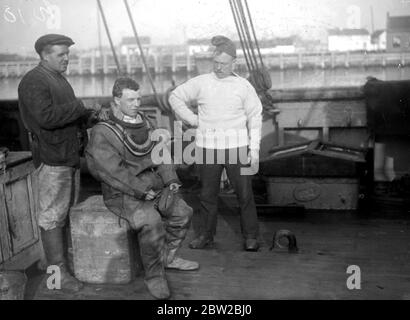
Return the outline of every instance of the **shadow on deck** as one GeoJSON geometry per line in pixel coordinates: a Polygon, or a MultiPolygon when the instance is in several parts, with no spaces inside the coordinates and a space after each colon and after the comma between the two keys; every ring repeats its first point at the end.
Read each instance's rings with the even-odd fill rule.
{"type": "MultiPolygon", "coordinates": [[[[311,213],[295,215],[277,212],[273,209],[264,209],[259,215],[261,240],[262,246],[258,253],[242,251],[242,241],[237,210],[230,205],[235,202],[233,195],[222,195],[215,246],[211,249],[203,250],[190,250],[187,245],[194,235],[192,226],[180,252],[181,256],[198,261],[201,266],[199,271],[187,272],[167,271],[168,277],[174,300],[214,299],[218,300],[237,299],[256,299],[260,300],[281,299],[410,299],[410,216],[402,214],[387,218],[380,213],[364,217],[356,213],[311,213]],[[272,240],[273,232],[280,229],[289,229],[296,235],[300,252],[296,254],[290,254],[284,249],[269,250],[272,240]],[[346,281],[349,276],[346,272],[349,265],[358,265],[361,271],[361,290],[347,290],[346,281]]],[[[88,285],[79,293],[72,295],[46,289],[44,277],[37,270],[31,270],[26,296],[27,299],[152,299],[145,287],[141,275],[132,283],[125,285],[88,285]]],[[[81,201],[89,196],[100,192],[97,184],[85,177],[81,201]]],[[[185,200],[194,207],[198,208],[198,200],[195,192],[185,193],[185,200]]]]}

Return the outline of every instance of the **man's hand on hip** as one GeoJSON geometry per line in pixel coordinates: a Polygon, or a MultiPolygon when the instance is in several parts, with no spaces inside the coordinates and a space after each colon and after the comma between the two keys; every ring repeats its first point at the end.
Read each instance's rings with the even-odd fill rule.
{"type": "Polygon", "coordinates": [[[259,169],[259,150],[252,149],[248,151],[248,162],[249,166],[244,166],[244,167],[240,169],[240,174],[243,175],[256,175],[259,169]]]}
{"type": "Polygon", "coordinates": [[[259,161],[259,150],[251,149],[248,153],[248,162],[251,166],[258,163],[259,161]]]}
{"type": "Polygon", "coordinates": [[[193,125],[193,128],[197,128],[199,124],[199,117],[197,116],[193,125]]]}

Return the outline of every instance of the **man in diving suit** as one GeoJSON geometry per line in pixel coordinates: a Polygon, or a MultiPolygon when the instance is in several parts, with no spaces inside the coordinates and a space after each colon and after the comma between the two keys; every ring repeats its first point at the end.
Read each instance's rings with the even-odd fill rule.
{"type": "Polygon", "coordinates": [[[192,208],[185,203],[179,196],[175,196],[173,204],[169,209],[161,211],[156,200],[158,192],[166,188],[176,193],[181,186],[173,164],[154,164],[152,152],[156,144],[151,137],[154,127],[139,109],[141,96],[138,83],[129,78],[120,78],[115,81],[113,88],[113,100],[108,121],[101,121],[92,130],[86,153],[87,164],[93,176],[101,182],[104,201],[106,206],[115,214],[127,220],[131,228],[137,231],[142,262],[145,273],[144,281],[150,293],[157,299],[166,299],[170,297],[170,293],[165,273],[166,268],[186,271],[199,269],[198,263],[177,257],[176,253],[186,235],[192,215],[192,208]]]}

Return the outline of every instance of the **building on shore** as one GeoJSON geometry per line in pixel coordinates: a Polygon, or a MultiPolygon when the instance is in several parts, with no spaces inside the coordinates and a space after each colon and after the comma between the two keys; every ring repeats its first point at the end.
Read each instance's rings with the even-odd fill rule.
{"type": "Polygon", "coordinates": [[[387,52],[402,52],[406,51],[406,52],[410,51],[410,16],[391,16],[387,12],[386,49],[387,52]]]}
{"type": "Polygon", "coordinates": [[[265,55],[272,54],[291,54],[296,52],[295,39],[295,37],[291,36],[289,37],[278,38],[262,40],[259,43],[261,54],[265,55]]]}
{"type": "MultiPolygon", "coordinates": [[[[135,37],[123,37],[120,44],[120,51],[122,55],[129,55],[138,54],[139,56],[139,48],[136,40],[135,37]]],[[[144,51],[148,52],[148,50],[151,45],[151,41],[150,37],[146,36],[141,36],[140,38],[139,36],[140,43],[144,51]]]]}
{"type": "Polygon", "coordinates": [[[377,30],[373,32],[371,36],[371,50],[374,51],[385,51],[386,49],[386,37],[387,33],[386,30],[377,30]]]}
{"type": "MultiPolygon", "coordinates": [[[[296,44],[294,35],[289,37],[269,39],[262,39],[258,41],[259,48],[262,55],[277,54],[291,54],[296,52],[296,44]]],[[[209,54],[212,50],[213,47],[210,42],[210,39],[189,39],[186,44],[190,55],[198,55],[209,54]]],[[[233,40],[237,48],[237,56],[243,56],[243,52],[241,44],[239,40],[233,40]]]]}
{"type": "Polygon", "coordinates": [[[365,51],[371,49],[371,37],[368,29],[361,29],[332,29],[328,30],[328,51],[332,52],[351,51],[365,51]]]}
{"type": "Polygon", "coordinates": [[[186,42],[187,49],[189,54],[192,55],[204,53],[209,52],[211,46],[210,39],[206,38],[199,38],[197,39],[188,39],[186,42]]]}

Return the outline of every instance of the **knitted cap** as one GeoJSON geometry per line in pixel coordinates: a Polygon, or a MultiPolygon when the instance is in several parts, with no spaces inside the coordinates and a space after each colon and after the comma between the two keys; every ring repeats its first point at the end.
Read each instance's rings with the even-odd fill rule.
{"type": "Polygon", "coordinates": [[[236,47],[234,43],[228,38],[224,36],[220,35],[216,36],[214,36],[211,41],[212,45],[214,45],[215,46],[217,51],[224,52],[234,58],[236,58],[236,47]]]}

